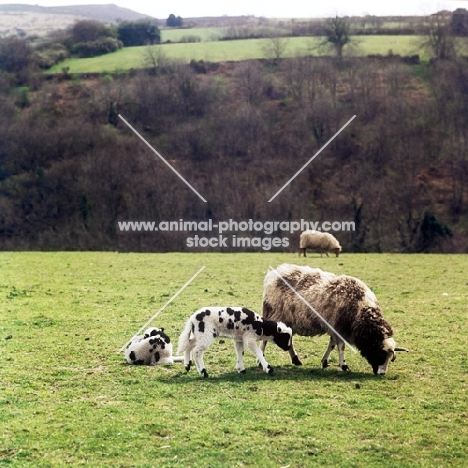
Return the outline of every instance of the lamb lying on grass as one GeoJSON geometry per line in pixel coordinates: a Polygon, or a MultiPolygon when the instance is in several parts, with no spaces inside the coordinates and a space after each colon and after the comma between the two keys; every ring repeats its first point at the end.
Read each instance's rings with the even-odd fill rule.
{"type": "Polygon", "coordinates": [[[184,330],[180,336],[177,352],[180,356],[184,352],[184,364],[188,373],[192,363],[190,357],[193,356],[199,374],[206,378],[208,374],[203,361],[203,354],[217,336],[233,339],[237,356],[236,370],[240,373],[245,373],[243,358],[244,346],[256,356],[259,363],[267,374],[271,375],[275,372],[265,359],[257,344],[258,340],[272,341],[285,351],[289,350],[292,342],[292,330],[283,323],[264,319],[249,309],[241,307],[208,307],[197,310],[188,320],[184,330]]]}
{"type": "Polygon", "coordinates": [[[172,356],[172,345],[169,338],[164,332],[164,328],[160,328],[151,327],[146,330],[144,335],[136,336],[125,349],[125,358],[128,364],[143,365],[155,365],[172,364],[175,362],[182,362],[184,358],[172,356]]]}

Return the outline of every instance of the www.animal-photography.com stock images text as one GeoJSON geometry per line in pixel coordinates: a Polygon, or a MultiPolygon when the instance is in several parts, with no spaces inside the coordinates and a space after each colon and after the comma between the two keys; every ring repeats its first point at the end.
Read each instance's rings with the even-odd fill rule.
{"type": "Polygon", "coordinates": [[[295,0],[286,4],[251,1],[232,4],[178,1],[165,4],[120,0],[115,4],[74,0],[0,5],[0,466],[20,468],[78,467],[291,468],[334,466],[348,468],[466,467],[468,463],[468,360],[466,356],[468,303],[468,1],[408,2],[333,1],[322,5],[295,0]]]}

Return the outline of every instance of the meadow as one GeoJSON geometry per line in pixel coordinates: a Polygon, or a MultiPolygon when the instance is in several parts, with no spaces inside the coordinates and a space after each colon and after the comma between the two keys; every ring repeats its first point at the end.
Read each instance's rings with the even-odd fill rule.
{"type": "Polygon", "coordinates": [[[96,467],[231,467],[235,466],[290,467],[330,466],[351,467],[463,467],[467,465],[468,360],[466,356],[468,299],[467,255],[344,254],[337,258],[310,254],[305,260],[292,253],[191,253],[133,254],[90,252],[0,253],[0,365],[0,465],[12,467],[53,467],[86,465],[96,467]],[[393,325],[397,344],[409,348],[411,353],[400,353],[385,377],[376,377],[362,356],[347,350],[348,374],[338,370],[336,352],[330,368],[321,371],[319,362],[328,342],[326,336],[294,339],[303,367],[291,366],[288,354],[269,344],[265,354],[277,373],[270,377],[257,367],[253,355],[245,353],[246,375],[236,374],[234,346],[229,340],[215,342],[204,355],[210,379],[202,379],[193,368],[187,375],[182,365],[151,367],[127,365],[118,350],[203,266],[207,267],[160,314],[153,324],[165,328],[175,345],[187,317],[197,308],[208,305],[246,305],[260,312],[263,279],[268,267],[284,263],[306,264],[359,277],[377,294],[387,320],[393,325]]]}
{"type": "MultiPolygon", "coordinates": [[[[186,63],[192,60],[200,60],[212,62],[237,61],[267,58],[264,48],[266,39],[245,39],[229,41],[206,41],[194,43],[171,43],[156,45],[151,47],[160,49],[165,57],[169,59],[176,59],[186,63]]],[[[49,69],[47,73],[58,73],[67,67],[69,73],[99,73],[123,71],[145,67],[145,58],[148,54],[148,46],[139,47],[127,47],[113,53],[98,57],[80,59],[76,58],[69,59],[49,69]]],[[[419,49],[423,38],[416,36],[362,36],[355,39],[355,45],[350,51],[351,55],[362,56],[373,54],[380,54],[385,55],[390,51],[394,54],[407,55],[420,54],[421,58],[426,58],[425,52],[419,49]]],[[[330,51],[318,49],[320,38],[314,37],[294,37],[286,39],[284,57],[293,57],[309,55],[328,55],[330,51]]]]}

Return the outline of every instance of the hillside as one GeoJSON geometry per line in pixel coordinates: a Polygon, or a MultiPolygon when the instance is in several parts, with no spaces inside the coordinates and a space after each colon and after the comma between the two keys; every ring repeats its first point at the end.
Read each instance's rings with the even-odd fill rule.
{"type": "Polygon", "coordinates": [[[82,5],[58,7],[44,7],[37,5],[13,4],[0,5],[0,37],[10,35],[30,36],[33,35],[43,35],[61,29],[65,29],[76,21],[84,19],[92,19],[107,23],[115,23],[121,21],[134,21],[149,17],[126,8],[122,8],[112,4],[104,5],[82,5]]]}
{"type": "MultiPolygon", "coordinates": [[[[329,58],[306,57],[282,60],[276,67],[268,61],[227,62],[218,64],[193,63],[191,67],[167,61],[163,69],[84,78],[61,75],[51,78],[25,99],[4,96],[4,111],[0,121],[1,144],[0,203],[0,249],[60,249],[164,251],[185,249],[186,232],[172,232],[157,236],[154,232],[120,233],[118,221],[227,220],[271,220],[354,221],[355,231],[337,233],[345,251],[409,252],[422,251],[468,251],[467,226],[468,173],[465,149],[467,120],[468,93],[465,86],[468,69],[466,62],[439,62],[411,65],[396,57],[380,58],[350,58],[342,62],[329,58]],[[118,119],[118,113],[131,123],[209,202],[203,203],[118,119]],[[266,201],[354,115],[358,117],[272,204],[266,201]]],[[[298,232],[290,235],[289,250],[296,249],[298,232]]]]}

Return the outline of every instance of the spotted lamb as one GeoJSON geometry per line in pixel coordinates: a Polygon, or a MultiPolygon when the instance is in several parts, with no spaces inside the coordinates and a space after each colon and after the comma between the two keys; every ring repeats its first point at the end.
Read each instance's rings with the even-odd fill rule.
{"type": "Polygon", "coordinates": [[[275,372],[265,359],[257,344],[258,340],[272,341],[285,351],[291,346],[292,330],[283,323],[265,319],[245,307],[206,307],[198,310],[189,318],[179,340],[177,354],[182,355],[184,352],[184,362],[187,373],[192,365],[191,356],[192,354],[199,374],[206,378],[208,376],[203,359],[204,352],[217,337],[224,337],[233,339],[237,356],[236,370],[240,373],[245,373],[243,358],[244,346],[256,356],[259,363],[265,372],[270,375],[275,372]]]}
{"type": "Polygon", "coordinates": [[[171,364],[175,362],[182,362],[182,358],[172,356],[172,345],[168,336],[164,332],[164,328],[160,328],[151,327],[146,330],[144,334],[133,338],[126,348],[125,353],[125,358],[128,364],[143,365],[156,365],[171,364]]]}

